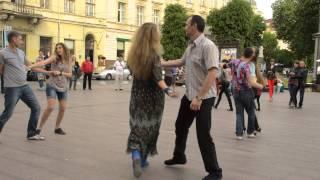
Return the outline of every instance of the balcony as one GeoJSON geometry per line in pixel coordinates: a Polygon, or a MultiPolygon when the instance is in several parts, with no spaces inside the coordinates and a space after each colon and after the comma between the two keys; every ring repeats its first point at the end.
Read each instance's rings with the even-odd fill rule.
{"type": "Polygon", "coordinates": [[[41,14],[37,14],[36,10],[35,12],[35,7],[29,6],[21,3],[17,3],[7,2],[0,1],[0,20],[8,21],[6,20],[12,20],[17,17],[20,18],[24,18],[30,20],[31,23],[35,24],[39,22],[39,20],[43,19],[44,18],[41,14]]]}

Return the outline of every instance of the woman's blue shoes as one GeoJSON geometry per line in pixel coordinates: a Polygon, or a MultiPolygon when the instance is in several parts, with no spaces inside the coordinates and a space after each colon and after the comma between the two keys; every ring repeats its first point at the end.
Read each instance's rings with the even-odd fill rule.
{"type": "Polygon", "coordinates": [[[141,165],[142,168],[147,168],[149,166],[149,162],[145,159],[146,160],[142,160],[141,165]]]}
{"type": "Polygon", "coordinates": [[[140,152],[137,150],[133,150],[132,153],[133,168],[133,172],[134,176],[138,178],[139,177],[141,176],[142,172],[141,166],[142,168],[141,157],[140,152]]]}

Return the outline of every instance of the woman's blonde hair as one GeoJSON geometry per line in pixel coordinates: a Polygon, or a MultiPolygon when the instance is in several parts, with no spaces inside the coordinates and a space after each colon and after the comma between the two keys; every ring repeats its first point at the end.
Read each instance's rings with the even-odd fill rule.
{"type": "Polygon", "coordinates": [[[55,51],[54,52],[57,59],[58,60],[60,60],[63,64],[67,64],[69,65],[71,64],[70,59],[70,52],[68,48],[67,48],[65,44],[60,42],[61,43],[57,43],[55,47],[55,51]],[[63,50],[63,55],[59,55],[57,51],[57,48],[59,45],[62,46],[63,50]]]}
{"type": "Polygon", "coordinates": [[[129,68],[132,70],[134,76],[138,79],[142,79],[146,80],[146,79],[150,78],[154,61],[156,57],[160,56],[160,33],[158,28],[156,24],[152,23],[144,23],[137,31],[133,39],[132,44],[132,45],[129,51],[127,60],[129,68]]]}

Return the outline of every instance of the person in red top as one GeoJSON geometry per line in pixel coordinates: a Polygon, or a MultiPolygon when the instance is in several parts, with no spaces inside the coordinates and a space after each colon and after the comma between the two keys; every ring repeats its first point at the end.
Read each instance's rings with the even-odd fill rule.
{"type": "Polygon", "coordinates": [[[85,61],[85,62],[82,63],[81,70],[84,74],[83,83],[83,90],[87,89],[86,88],[86,84],[88,78],[88,84],[89,90],[92,90],[91,85],[92,74],[94,69],[93,63],[90,61],[90,57],[87,57],[85,61]]]}

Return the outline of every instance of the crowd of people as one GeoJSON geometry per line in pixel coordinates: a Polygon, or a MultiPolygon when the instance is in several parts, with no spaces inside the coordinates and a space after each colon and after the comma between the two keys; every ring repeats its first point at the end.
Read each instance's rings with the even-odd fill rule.
{"type": "MultiPolygon", "coordinates": [[[[129,117],[130,131],[127,143],[127,152],[131,154],[133,173],[135,177],[141,177],[142,169],[149,166],[148,157],[157,154],[157,144],[165,102],[165,95],[174,98],[178,96],[174,89],[175,80],[177,75],[177,67],[184,66],[186,91],[181,100],[175,124],[175,145],[172,158],[163,162],[168,166],[187,164],[186,144],[190,127],[195,120],[196,126],[196,131],[200,150],[207,175],[202,179],[207,180],[222,179],[222,169],[219,165],[215,145],[210,132],[212,120],[212,108],[218,108],[223,92],[226,96],[229,104],[229,112],[234,110],[231,98],[231,94],[234,100],[236,113],[236,123],[235,132],[237,140],[242,140],[246,132],[248,138],[254,138],[261,129],[255,112],[260,110],[260,98],[262,90],[266,85],[260,69],[257,65],[258,48],[247,47],[240,58],[229,61],[225,61],[219,65],[219,49],[213,42],[204,35],[205,21],[201,16],[193,15],[187,19],[185,30],[190,41],[181,59],[173,60],[163,60],[161,56],[160,33],[158,26],[153,23],[144,23],[137,31],[132,41],[127,61],[133,76],[129,109],[129,117]],[[244,117],[245,110],[249,114],[246,128],[244,117]],[[163,67],[165,71],[165,79],[162,73],[163,67]],[[218,94],[219,96],[217,103],[214,102],[218,94]]],[[[9,47],[0,50],[0,73],[4,79],[5,95],[4,110],[0,116],[0,135],[6,123],[10,118],[18,101],[23,101],[31,110],[27,131],[27,140],[44,140],[41,131],[57,103],[59,107],[54,133],[61,135],[66,134],[61,125],[67,107],[68,95],[68,90],[76,90],[77,79],[84,72],[83,90],[86,90],[86,80],[91,91],[91,78],[94,68],[89,56],[81,66],[69,52],[67,47],[62,43],[56,43],[54,55],[45,58],[41,50],[35,64],[31,64],[20,47],[23,43],[21,34],[12,30],[8,35],[9,47]],[[39,73],[38,77],[40,90],[45,88],[47,99],[47,106],[43,113],[39,125],[38,120],[40,116],[40,107],[36,97],[26,80],[26,68],[39,73]],[[45,76],[49,76],[44,86],[45,76]],[[50,64],[50,69],[44,68],[50,64]]],[[[289,74],[290,106],[300,108],[303,104],[303,96],[307,72],[303,62],[296,62],[295,66],[289,74]],[[296,96],[300,89],[300,101],[297,105],[296,96]]],[[[267,70],[267,75],[269,90],[269,101],[273,100],[273,86],[277,81],[275,68],[273,62],[267,70]]],[[[123,68],[126,66],[122,58],[117,60],[114,66],[117,72],[116,79],[116,90],[122,91],[123,68]]]]}

